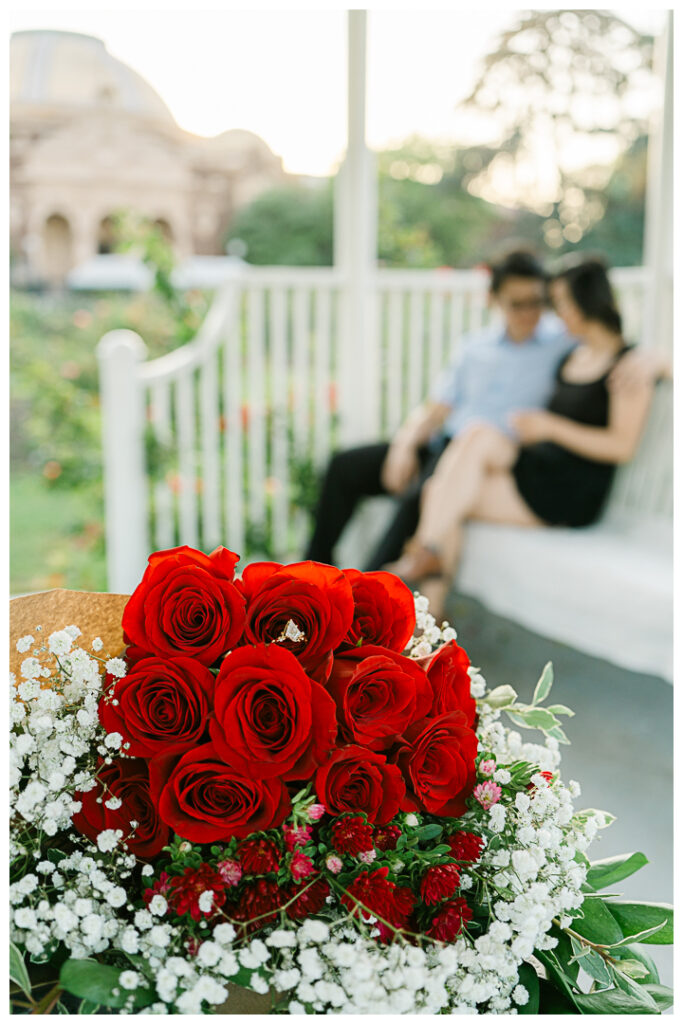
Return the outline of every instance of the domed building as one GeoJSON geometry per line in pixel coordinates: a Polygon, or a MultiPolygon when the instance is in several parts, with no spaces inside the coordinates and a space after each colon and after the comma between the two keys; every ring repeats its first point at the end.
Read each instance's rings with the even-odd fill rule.
{"type": "Polygon", "coordinates": [[[60,285],[69,271],[97,254],[111,251],[111,216],[121,209],[133,209],[157,222],[172,243],[179,260],[195,254],[221,254],[225,231],[235,210],[261,192],[286,180],[280,158],[257,136],[242,130],[227,131],[211,139],[193,135],[181,129],[160,97],[140,75],[110,54],[100,39],[72,32],[42,30],[13,33],[10,46],[10,220],[13,278],[17,283],[60,285]]]}

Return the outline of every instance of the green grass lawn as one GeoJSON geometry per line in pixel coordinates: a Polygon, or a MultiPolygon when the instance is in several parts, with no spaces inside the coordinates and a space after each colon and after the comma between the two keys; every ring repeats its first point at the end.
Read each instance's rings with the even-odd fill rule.
{"type": "Polygon", "coordinates": [[[37,475],[23,472],[13,474],[10,483],[10,585],[12,595],[58,587],[96,591],[106,591],[105,557],[103,535],[103,508],[97,488],[93,485],[61,489],[50,487],[37,475]]]}

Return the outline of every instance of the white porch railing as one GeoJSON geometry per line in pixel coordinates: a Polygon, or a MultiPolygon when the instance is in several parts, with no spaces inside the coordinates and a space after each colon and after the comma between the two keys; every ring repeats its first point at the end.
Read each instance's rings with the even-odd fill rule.
{"type": "MultiPolygon", "coordinates": [[[[259,551],[283,560],[300,555],[308,525],[291,489],[327,461],[331,449],[353,437],[390,436],[410,409],[424,397],[436,374],[455,354],[463,334],[487,322],[486,277],[476,271],[424,271],[378,270],[370,287],[376,347],[370,351],[345,331],[346,299],[345,281],[335,268],[274,268],[239,265],[220,291],[196,339],[162,358],[146,362],[144,342],[132,331],[110,331],[97,346],[101,377],[108,581],[110,590],[127,593],[138,583],[149,551],[185,543],[208,551],[221,543],[240,553],[259,551]],[[360,386],[367,366],[377,398],[372,409],[360,408],[357,396],[369,390],[360,386]]],[[[629,338],[640,339],[647,278],[641,267],[613,271],[629,338]]]]}

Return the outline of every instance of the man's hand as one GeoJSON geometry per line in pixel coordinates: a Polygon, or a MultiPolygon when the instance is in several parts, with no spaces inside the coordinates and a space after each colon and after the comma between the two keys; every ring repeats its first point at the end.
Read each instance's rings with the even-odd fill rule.
{"type": "Polygon", "coordinates": [[[510,420],[521,445],[526,445],[553,439],[553,429],[555,422],[555,415],[545,410],[522,410],[511,415],[510,420]]]}
{"type": "Polygon", "coordinates": [[[419,470],[419,462],[415,446],[403,441],[395,440],[390,447],[381,470],[380,478],[383,486],[389,493],[396,494],[402,493],[411,481],[416,477],[419,470]]]}
{"type": "Polygon", "coordinates": [[[644,350],[637,348],[623,355],[608,377],[608,386],[611,392],[624,392],[636,390],[645,386],[650,386],[660,377],[671,376],[670,370],[671,366],[670,361],[666,355],[660,350],[644,350]]]}

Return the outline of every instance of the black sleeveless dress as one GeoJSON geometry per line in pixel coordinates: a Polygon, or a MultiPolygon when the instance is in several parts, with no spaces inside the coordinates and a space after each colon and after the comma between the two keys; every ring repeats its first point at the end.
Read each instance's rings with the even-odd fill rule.
{"type": "MultiPolygon", "coordinates": [[[[547,524],[577,527],[586,526],[597,520],[604,507],[616,469],[615,465],[585,458],[551,442],[539,442],[522,447],[512,471],[520,494],[534,513],[547,524]]],[[[613,366],[633,346],[624,346],[617,354],[610,369],[599,379],[588,382],[571,382],[563,379],[562,372],[570,353],[561,361],[556,372],[555,389],[547,407],[549,411],[583,424],[605,428],[608,423],[609,396],[607,388],[607,379],[613,366]]]]}

